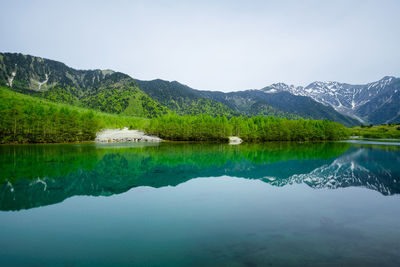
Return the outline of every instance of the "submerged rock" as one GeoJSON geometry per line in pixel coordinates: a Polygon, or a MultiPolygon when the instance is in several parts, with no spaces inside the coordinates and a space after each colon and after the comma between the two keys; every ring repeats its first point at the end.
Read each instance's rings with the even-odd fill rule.
{"type": "Polygon", "coordinates": [[[237,145],[243,142],[244,141],[240,138],[235,136],[231,136],[230,138],[229,136],[229,144],[236,145],[237,145]]]}
{"type": "Polygon", "coordinates": [[[105,143],[122,142],[159,142],[163,141],[159,137],[146,135],[145,133],[137,130],[130,130],[126,127],[122,129],[107,129],[97,133],[96,135],[95,142],[105,143]]]}

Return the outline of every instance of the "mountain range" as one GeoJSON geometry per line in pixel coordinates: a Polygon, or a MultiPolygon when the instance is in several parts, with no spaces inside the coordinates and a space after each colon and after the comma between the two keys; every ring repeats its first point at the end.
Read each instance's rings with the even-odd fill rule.
{"type": "Polygon", "coordinates": [[[400,122],[400,78],[396,78],[391,76],[387,76],[378,81],[362,85],[354,85],[336,82],[314,82],[305,87],[299,86],[288,85],[284,83],[275,83],[260,90],[268,93],[289,92],[295,95],[310,97],[316,101],[325,105],[333,107],[337,111],[343,114],[356,118],[363,123],[371,123],[375,124],[390,123],[396,123],[400,122]]]}
{"type": "Polygon", "coordinates": [[[370,123],[376,124],[385,123],[400,123],[400,78],[386,77],[376,82],[363,85],[353,85],[335,82],[315,82],[305,87],[276,83],[258,90],[254,89],[227,93],[215,91],[196,90],[176,81],[166,81],[158,79],[149,81],[135,79],[123,73],[110,70],[78,70],[71,68],[60,62],[33,56],[14,53],[0,53],[0,85],[9,87],[16,91],[45,98],[54,101],[101,110],[102,111],[144,117],[156,117],[171,111],[181,115],[192,114],[239,116],[269,115],[282,117],[324,119],[335,121],[348,126],[370,123]]]}

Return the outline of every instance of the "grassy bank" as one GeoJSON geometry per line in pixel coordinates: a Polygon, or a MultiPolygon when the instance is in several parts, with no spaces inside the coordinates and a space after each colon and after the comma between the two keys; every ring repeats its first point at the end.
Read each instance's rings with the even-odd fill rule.
{"type": "Polygon", "coordinates": [[[353,137],[354,136],[358,136],[366,138],[370,138],[389,139],[400,139],[400,124],[395,124],[391,125],[383,124],[385,125],[367,126],[363,126],[355,127],[351,128],[353,137]]]}
{"type": "Polygon", "coordinates": [[[336,140],[348,137],[350,132],[347,128],[337,122],[314,120],[297,120],[281,118],[259,116],[250,118],[244,117],[233,117],[229,119],[223,116],[216,117],[203,115],[189,116],[180,116],[173,114],[151,119],[105,113],[84,108],[51,102],[43,99],[14,92],[4,87],[0,87],[0,143],[43,143],[89,141],[94,139],[97,132],[102,129],[128,127],[134,129],[139,129],[167,140],[190,141],[226,141],[229,136],[234,135],[251,142],[276,141],[305,141],[336,140]]]}

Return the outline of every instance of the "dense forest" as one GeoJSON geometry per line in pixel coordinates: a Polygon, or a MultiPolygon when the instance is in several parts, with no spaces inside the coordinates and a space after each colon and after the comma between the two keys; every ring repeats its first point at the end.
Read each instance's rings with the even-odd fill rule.
{"type": "Polygon", "coordinates": [[[125,126],[130,128],[139,129],[167,140],[196,141],[226,141],[229,136],[233,135],[238,136],[247,141],[261,142],[266,141],[306,141],[342,139],[349,136],[349,130],[341,124],[335,122],[315,120],[291,119],[258,116],[254,117],[234,117],[228,118],[224,116],[195,115],[182,116],[172,113],[150,119],[114,114],[109,114],[88,109],[50,102],[41,98],[29,96],[14,92],[5,87],[0,87],[0,143],[28,143],[85,141],[94,140],[96,132],[105,128],[121,128],[125,126]]]}
{"type": "Polygon", "coordinates": [[[236,112],[227,106],[219,102],[207,98],[201,97],[197,91],[187,86],[175,81],[171,82],[158,79],[149,81],[134,80],[142,91],[169,109],[180,115],[196,115],[200,114],[216,116],[226,116],[228,117],[240,115],[240,112],[236,112]]]}
{"type": "Polygon", "coordinates": [[[329,121],[294,119],[258,116],[254,117],[233,117],[229,119],[223,116],[215,117],[203,115],[195,116],[179,116],[172,114],[169,115],[151,119],[147,131],[164,139],[170,140],[191,141],[200,141],[211,140],[220,141],[227,140],[228,136],[238,136],[246,141],[260,142],[269,141],[306,141],[329,140],[336,140],[348,137],[350,132],[347,128],[338,123],[329,121]]]}
{"type": "Polygon", "coordinates": [[[83,92],[75,87],[73,86],[65,86],[57,85],[50,87],[45,91],[40,93],[33,93],[33,95],[45,98],[58,103],[63,103],[97,110],[109,113],[120,114],[150,118],[160,116],[167,113],[167,109],[159,103],[151,98],[140,90],[133,81],[125,80],[114,82],[112,77],[118,73],[114,73],[106,78],[111,80],[104,80],[102,84],[98,84],[96,89],[83,92]]]}

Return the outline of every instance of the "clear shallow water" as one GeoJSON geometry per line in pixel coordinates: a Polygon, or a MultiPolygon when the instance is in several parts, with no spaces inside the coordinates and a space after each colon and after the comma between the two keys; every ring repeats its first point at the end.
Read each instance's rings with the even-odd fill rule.
{"type": "Polygon", "coordinates": [[[292,265],[399,266],[400,242],[400,148],[396,146],[367,145],[360,143],[275,143],[235,146],[211,144],[162,144],[158,146],[123,145],[52,145],[0,146],[0,265],[171,265],[212,265],[239,266],[292,265]]]}

